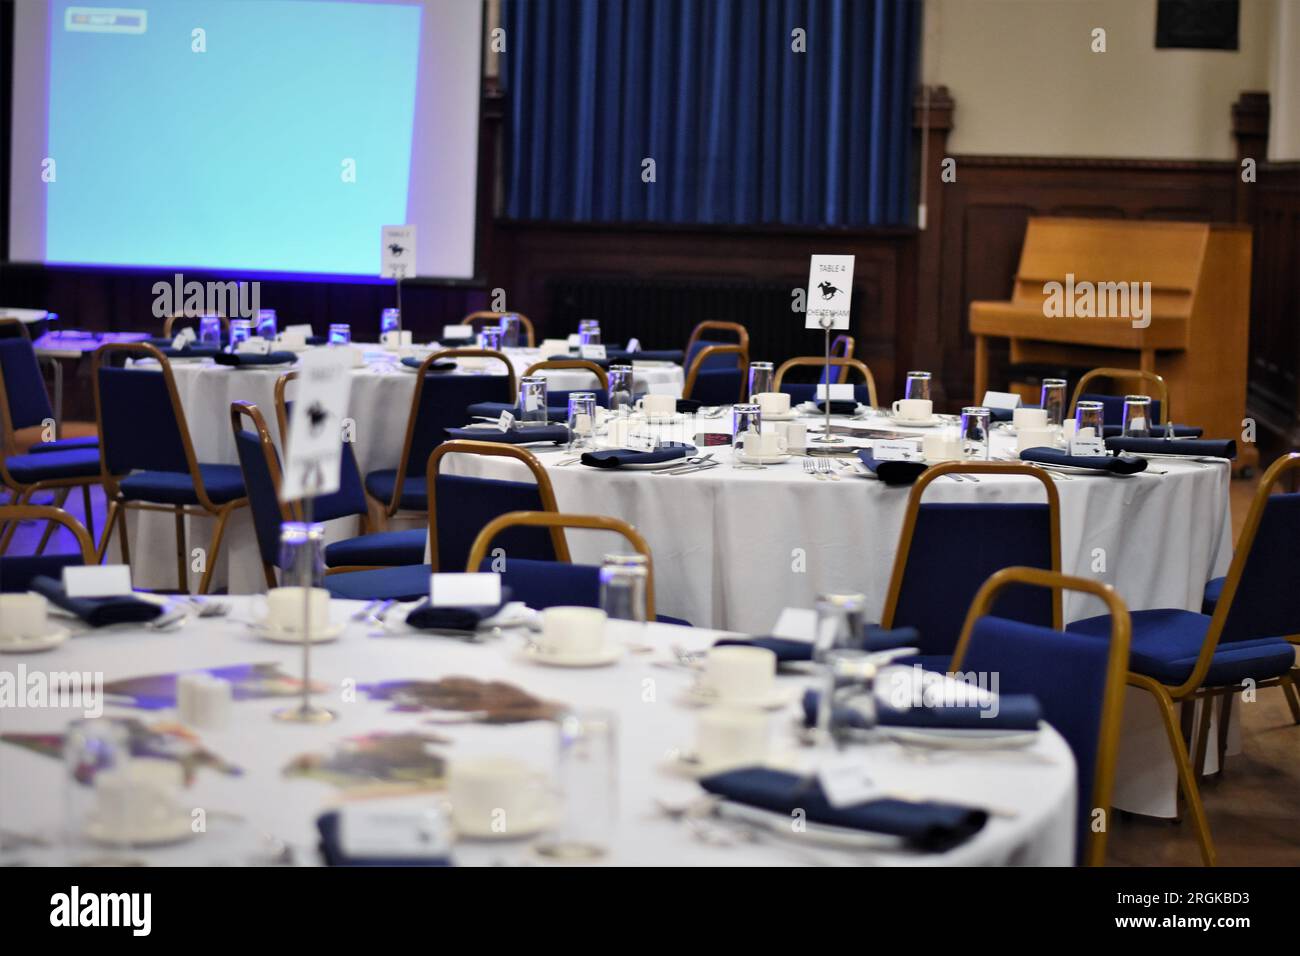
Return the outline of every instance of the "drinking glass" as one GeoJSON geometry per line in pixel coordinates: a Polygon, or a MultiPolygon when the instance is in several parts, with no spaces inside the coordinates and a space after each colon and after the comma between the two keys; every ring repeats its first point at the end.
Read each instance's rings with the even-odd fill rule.
{"type": "Polygon", "coordinates": [[[250,338],[252,334],[253,324],[251,320],[243,319],[235,319],[230,322],[231,351],[234,352],[239,343],[246,341],[250,338]]]}
{"type": "Polygon", "coordinates": [[[544,856],[555,859],[576,860],[597,858],[608,852],[617,817],[617,718],[611,710],[590,709],[567,712],[558,719],[558,752],[556,774],[560,803],[556,827],[537,844],[537,851],[544,856]]]}
{"type": "Polygon", "coordinates": [[[610,412],[617,413],[625,407],[630,408],[632,404],[634,370],[632,365],[611,365],[607,373],[608,383],[608,407],[610,412]]]}
{"type": "MultiPolygon", "coordinates": [[[[281,581],[283,585],[307,588],[320,587],[324,577],[324,523],[298,521],[281,523],[280,542],[280,557],[281,581]]],[[[304,611],[304,621],[309,619],[304,611]]]]}
{"type": "Polygon", "coordinates": [[[1066,404],[1066,396],[1067,380],[1058,378],[1046,378],[1042,380],[1040,405],[1047,413],[1047,425],[1060,427],[1063,423],[1066,404]]]}
{"type": "Polygon", "coordinates": [[[774,377],[774,363],[761,361],[749,363],[748,386],[747,394],[750,402],[754,402],[758,394],[774,391],[773,385],[774,377]]]}
{"type": "Polygon", "coordinates": [[[598,320],[590,319],[586,319],[579,322],[579,345],[597,345],[602,344],[601,330],[598,320]]]}
{"type": "Polygon", "coordinates": [[[222,333],[220,317],[213,315],[205,315],[200,318],[199,331],[199,342],[205,345],[220,346],[222,333]]]}
{"type": "Polygon", "coordinates": [[[63,740],[63,758],[66,771],[65,779],[63,837],[66,865],[83,865],[87,861],[79,859],[80,854],[93,852],[97,844],[108,842],[109,846],[124,850],[130,846],[129,835],[109,827],[102,830],[97,841],[92,841],[87,832],[96,816],[95,776],[101,772],[121,769],[131,758],[127,729],[120,721],[102,717],[75,719],[68,724],[63,740]]]}
{"type": "Polygon", "coordinates": [[[276,311],[272,309],[263,309],[258,311],[258,316],[256,326],[256,335],[269,340],[274,340],[278,332],[278,323],[276,311]]]}
{"type": "Polygon", "coordinates": [[[963,443],[963,454],[985,460],[990,459],[990,411],[987,407],[971,406],[962,409],[960,426],[963,443]]]}
{"type": "Polygon", "coordinates": [[[849,694],[855,699],[855,716],[865,727],[874,726],[875,720],[874,684],[876,669],[869,652],[863,649],[841,647],[828,650],[822,660],[824,666],[823,683],[819,697],[816,726],[819,733],[836,740],[847,728],[836,717],[836,703],[849,694]]]}
{"type": "Polygon", "coordinates": [[[647,620],[647,586],[649,575],[648,561],[643,554],[605,555],[600,572],[600,606],[606,613],[609,619],[634,621],[644,624],[647,620]]]}
{"type": "Polygon", "coordinates": [[[1122,436],[1127,437],[1151,437],[1151,397],[1143,395],[1127,395],[1124,402],[1122,424],[1122,436]]]}
{"type": "Polygon", "coordinates": [[[1076,423],[1075,438],[1104,437],[1104,404],[1099,401],[1079,401],[1076,406],[1076,423]]]}
{"type": "Polygon", "coordinates": [[[572,392],[569,396],[568,415],[569,449],[585,448],[595,427],[596,409],[596,394],[591,392],[572,392]]]}
{"type": "Polygon", "coordinates": [[[545,424],[548,420],[548,392],[547,377],[538,375],[521,377],[519,385],[516,416],[519,423],[538,423],[545,424]]]}
{"type": "Polygon", "coordinates": [[[740,447],[745,433],[750,430],[760,434],[762,425],[761,408],[758,404],[735,404],[733,408],[733,447],[740,447]]]}
{"type": "Polygon", "coordinates": [[[382,340],[383,335],[389,332],[400,332],[401,328],[401,319],[400,310],[396,308],[384,308],[381,313],[380,331],[382,340]]]}
{"type": "Polygon", "coordinates": [[[864,637],[866,596],[859,593],[824,593],[818,595],[815,606],[817,617],[814,639],[814,658],[822,661],[828,652],[837,649],[859,647],[864,637]]]}
{"type": "Polygon", "coordinates": [[[518,316],[514,314],[506,314],[501,316],[499,328],[502,334],[502,348],[515,348],[520,346],[520,321],[518,316]]]}
{"type": "Polygon", "coordinates": [[[502,346],[502,341],[503,337],[501,328],[499,327],[484,327],[478,334],[478,346],[483,349],[499,351],[502,346]]]}
{"type": "Polygon", "coordinates": [[[334,323],[329,325],[328,332],[328,344],[333,345],[345,345],[351,343],[351,336],[350,325],[346,323],[334,323]]]}
{"type": "Polygon", "coordinates": [[[931,400],[931,373],[927,371],[909,371],[907,375],[904,398],[909,399],[918,399],[931,400]]]}

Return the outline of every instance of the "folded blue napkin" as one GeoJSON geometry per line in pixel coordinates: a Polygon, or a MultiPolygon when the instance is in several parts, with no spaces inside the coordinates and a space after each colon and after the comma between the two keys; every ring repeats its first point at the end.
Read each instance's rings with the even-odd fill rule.
{"type": "Polygon", "coordinates": [[[53,604],[75,615],[94,628],[121,623],[137,623],[151,621],[164,613],[161,606],[128,595],[96,598],[73,598],[68,596],[61,582],[45,576],[37,576],[29,582],[29,589],[44,596],[53,604]]]}
{"type": "MultiPolygon", "coordinates": [[[[760,636],[748,638],[723,638],[715,641],[713,646],[752,646],[772,650],[776,655],[778,663],[785,663],[812,660],[813,646],[812,642],[772,636],[760,636]]],[[[862,641],[857,647],[870,651],[881,651],[900,647],[915,646],[919,641],[919,632],[913,627],[887,629],[874,624],[867,624],[864,629],[862,641]]]]}
{"type": "Polygon", "coordinates": [[[912,485],[928,467],[924,461],[876,460],[872,449],[861,449],[858,453],[859,460],[887,485],[912,485]]]}
{"type": "Polygon", "coordinates": [[[392,859],[388,858],[349,858],[342,851],[339,829],[339,811],[328,811],[317,818],[316,823],[320,838],[319,849],[327,866],[447,866],[453,865],[449,857],[411,858],[392,859]]]}
{"type": "Polygon", "coordinates": [[[699,401],[690,399],[678,398],[676,405],[676,412],[686,414],[692,414],[697,412],[704,407],[703,403],[699,401]]]}
{"type": "Polygon", "coordinates": [[[1127,455],[1105,456],[1070,456],[1067,451],[1046,447],[1034,447],[1023,450],[1019,456],[1021,460],[1053,465],[1059,465],[1089,469],[1115,474],[1126,475],[1142,472],[1147,468],[1147,460],[1127,455]]]}
{"type": "Polygon", "coordinates": [[[449,607],[434,607],[427,599],[407,614],[406,623],[412,627],[425,630],[451,630],[474,631],[480,623],[498,613],[511,598],[511,590],[503,586],[501,590],[501,601],[494,605],[449,607]]]}
{"type": "Polygon", "coordinates": [[[279,365],[297,362],[297,354],[291,351],[273,351],[266,354],[217,352],[214,356],[216,363],[224,366],[241,367],[279,365]]]}
{"type": "Polygon", "coordinates": [[[1170,440],[1155,438],[1108,438],[1105,442],[1108,449],[1118,452],[1179,455],[1198,457],[1213,457],[1229,459],[1236,459],[1236,445],[1234,439],[1176,439],[1170,440]]]}
{"type": "MultiPolygon", "coordinates": [[[[1014,413],[1014,409],[1004,408],[988,407],[990,422],[1009,422],[1013,421],[1014,413]]],[[[1022,408],[1036,408],[1040,406],[1023,405],[1022,408]]]]}
{"type": "MultiPolygon", "coordinates": [[[[925,729],[1031,731],[1036,730],[1042,717],[1041,708],[1036,698],[1029,694],[998,695],[997,712],[974,705],[896,707],[876,696],[876,719],[880,726],[925,729]]],[[[819,690],[807,689],[802,700],[805,726],[815,726],[820,698],[819,690]]],[[[841,704],[836,707],[836,719],[851,727],[862,727],[867,724],[861,712],[850,705],[841,704]]]]}
{"type": "Polygon", "coordinates": [[[617,364],[625,364],[637,361],[649,361],[670,362],[681,364],[684,360],[684,352],[680,350],[643,350],[635,352],[628,352],[624,349],[607,349],[607,356],[608,360],[617,364]]]}
{"type": "Polygon", "coordinates": [[[694,455],[697,450],[694,445],[678,442],[669,442],[661,445],[654,451],[641,451],[629,449],[610,449],[584,453],[581,457],[581,464],[599,468],[612,469],[630,465],[663,463],[694,455]]]}
{"type": "MultiPolygon", "coordinates": [[[[1200,438],[1203,434],[1203,429],[1199,427],[1175,424],[1173,427],[1175,439],[1184,438],[1200,438]]],[[[1108,439],[1122,437],[1123,425],[1104,425],[1103,430],[1103,437],[1108,439]]],[[[1150,425],[1151,436],[1157,438],[1164,438],[1167,428],[1162,425],[1150,425]]]]}
{"type": "MultiPolygon", "coordinates": [[[[431,363],[426,371],[429,372],[447,372],[456,369],[457,363],[452,360],[440,360],[431,363]]],[[[422,359],[409,356],[401,358],[401,364],[410,368],[419,369],[423,363],[422,359]]]]}
{"type": "Polygon", "coordinates": [[[707,791],[725,799],[773,812],[788,819],[795,809],[803,810],[809,822],[897,836],[915,849],[931,852],[943,852],[960,844],[978,832],[987,821],[987,812],[975,808],[936,802],[912,802],[883,798],[841,808],[831,806],[816,779],[769,768],[753,767],[725,772],[702,778],[699,783],[707,791]]]}
{"type": "Polygon", "coordinates": [[[570,436],[566,425],[525,425],[504,432],[494,428],[446,428],[446,432],[451,438],[511,444],[554,443],[567,442],[570,436]]]}
{"type": "MultiPolygon", "coordinates": [[[[856,411],[858,403],[856,400],[840,399],[834,399],[830,401],[830,408],[831,414],[838,415],[851,415],[856,411]]],[[[814,403],[818,412],[825,414],[825,400],[816,400],[814,403]]]]}

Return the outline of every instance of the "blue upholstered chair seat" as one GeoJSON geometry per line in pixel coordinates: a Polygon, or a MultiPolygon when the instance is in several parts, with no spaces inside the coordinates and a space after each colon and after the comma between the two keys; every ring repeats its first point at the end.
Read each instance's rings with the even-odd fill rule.
{"type": "MultiPolygon", "coordinates": [[[[197,493],[189,472],[153,471],[139,471],[123,479],[119,486],[124,499],[179,505],[199,505],[197,493]]],[[[218,505],[227,503],[245,496],[244,482],[239,465],[200,464],[198,468],[209,500],[218,505]]]]}
{"type": "MultiPolygon", "coordinates": [[[[790,395],[792,405],[797,405],[804,402],[810,402],[815,400],[817,383],[783,382],[780,390],[790,395]]],[[[870,399],[869,391],[865,384],[854,384],[854,399],[860,404],[868,404],[870,399]]]]}
{"type": "Polygon", "coordinates": [[[660,623],[689,627],[693,626],[689,621],[682,619],[660,614],[656,614],[655,622],[660,623]]]}
{"type": "Polygon", "coordinates": [[[11,593],[27,592],[31,579],[42,576],[61,579],[63,567],[80,566],[84,563],[80,553],[68,553],[4,557],[0,557],[0,592],[11,593]]]}
{"type": "MultiPolygon", "coordinates": [[[[391,501],[395,486],[397,473],[396,469],[386,469],[368,473],[365,478],[365,488],[371,496],[384,503],[391,501]]],[[[400,508],[419,511],[428,510],[426,478],[409,476],[404,480],[400,508]]]]}
{"type": "Polygon", "coordinates": [[[920,665],[924,670],[947,674],[952,657],[952,653],[941,653],[939,654],[917,654],[895,660],[895,664],[908,667],[920,665]]]}
{"type": "Polygon", "coordinates": [[[324,586],[334,598],[358,600],[388,600],[410,601],[429,596],[431,565],[411,565],[401,567],[385,568],[328,575],[324,577],[324,586]]]}
{"type": "Polygon", "coordinates": [[[1222,594],[1223,589],[1226,582],[1226,577],[1219,577],[1212,580],[1206,584],[1203,595],[1202,613],[1206,615],[1212,615],[1222,594]]]}
{"type": "Polygon", "coordinates": [[[99,438],[92,436],[85,436],[58,440],[50,442],[38,442],[27,449],[27,454],[39,454],[91,449],[97,451],[99,447],[99,438]]]}
{"type": "Polygon", "coordinates": [[[420,564],[424,559],[428,533],[423,528],[367,534],[331,543],[325,548],[325,562],[328,567],[340,567],[354,565],[376,565],[388,567],[420,564]]]}
{"type": "MultiPolygon", "coordinates": [[[[1209,616],[1178,609],[1156,609],[1132,612],[1132,639],[1129,669],[1172,686],[1184,683],[1191,674],[1211,621],[1209,616]]],[[[1279,637],[1220,642],[1204,682],[1205,686],[1222,686],[1238,683],[1245,679],[1264,680],[1285,674],[1295,663],[1295,648],[1279,637]]],[[[1104,615],[1074,622],[1067,627],[1067,632],[1102,637],[1109,636],[1110,617],[1104,615]]]]}
{"type": "Polygon", "coordinates": [[[61,451],[10,457],[5,462],[7,469],[15,480],[23,484],[30,484],[38,481],[98,476],[100,472],[100,457],[97,447],[86,450],[61,451]]]}

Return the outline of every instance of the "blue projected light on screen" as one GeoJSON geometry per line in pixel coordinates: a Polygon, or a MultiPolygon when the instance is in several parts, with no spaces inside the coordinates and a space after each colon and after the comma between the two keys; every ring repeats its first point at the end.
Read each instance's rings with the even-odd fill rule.
{"type": "Polygon", "coordinates": [[[47,191],[46,261],[64,263],[375,275],[380,270],[380,226],[406,222],[422,13],[419,5],[290,0],[162,2],[131,6],[129,0],[106,3],[51,2],[48,153],[57,162],[57,182],[47,191]],[[194,28],[205,30],[206,53],[192,51],[194,28]]]}

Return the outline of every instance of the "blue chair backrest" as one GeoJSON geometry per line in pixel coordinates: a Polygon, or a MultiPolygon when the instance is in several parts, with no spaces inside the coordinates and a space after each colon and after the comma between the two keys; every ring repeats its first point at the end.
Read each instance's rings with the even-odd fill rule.
{"type": "Polygon", "coordinates": [[[1270,495],[1249,553],[1220,639],[1224,642],[1266,637],[1281,637],[1300,634],[1300,588],[1296,584],[1296,569],[1300,567],[1300,493],[1270,495]]]}
{"type": "MultiPolygon", "coordinates": [[[[1079,401],[1100,401],[1103,405],[1103,416],[1105,424],[1119,426],[1123,421],[1124,398],[1121,396],[1102,394],[1084,393],[1079,396],[1079,401]]],[[[1151,404],[1151,417],[1152,423],[1161,423],[1163,420],[1160,401],[1153,398],[1151,404]]]]}
{"type": "MultiPolygon", "coordinates": [[[[465,569],[473,543],[484,526],[501,515],[512,512],[545,510],[536,483],[438,474],[435,498],[438,544],[438,567],[443,572],[457,572],[465,569]]],[[[517,558],[555,561],[556,557],[548,528],[514,527],[501,532],[492,542],[491,550],[503,549],[507,565],[517,558]]]]}
{"type": "MultiPolygon", "coordinates": [[[[719,355],[713,355],[706,359],[701,370],[728,369],[734,369],[738,367],[740,356],[735,353],[724,353],[719,355]]],[[[700,339],[693,343],[684,358],[683,368],[688,371],[698,353],[707,347],[723,345],[737,345],[737,341],[704,340],[700,339]]]]}
{"type": "MultiPolygon", "coordinates": [[[[340,487],[338,491],[331,494],[316,497],[313,501],[313,518],[317,521],[327,521],[339,518],[365,514],[367,510],[363,481],[351,442],[343,442],[343,450],[340,468],[340,487]]],[[[285,402],[285,420],[290,420],[293,402],[285,402]]]]}
{"type": "MultiPolygon", "coordinates": [[[[980,672],[998,675],[997,691],[1002,694],[1033,694],[1040,703],[1044,719],[1060,733],[1073,751],[1077,765],[1078,797],[1076,803],[1077,858],[1081,858],[1090,832],[1095,779],[1110,645],[1106,639],[1069,633],[988,615],[976,621],[961,666],[962,673],[980,672]]],[[[1015,587],[1009,591],[1044,589],[1015,587]]]]}
{"type": "MultiPolygon", "coordinates": [[[[782,381],[781,391],[790,395],[792,404],[796,405],[803,402],[815,401],[817,383],[792,383],[782,381]]],[[[857,402],[864,404],[869,403],[870,397],[866,384],[854,384],[854,396],[857,402]]]]}
{"type": "Polygon", "coordinates": [[[105,465],[111,474],[120,475],[135,470],[185,472],[189,470],[179,424],[175,416],[163,371],[104,366],[98,369],[98,386],[102,426],[100,441],[105,465]]]}
{"type": "Polygon", "coordinates": [[[11,420],[16,430],[42,424],[47,419],[54,419],[54,414],[32,343],[24,337],[0,338],[0,374],[4,382],[11,420]]]}
{"type": "MultiPolygon", "coordinates": [[[[234,431],[234,439],[261,557],[265,563],[278,567],[280,530],[282,519],[277,490],[261,446],[260,438],[256,432],[239,428],[234,431]]],[[[278,463],[278,455],[272,450],[278,463]]]]}
{"type": "MultiPolygon", "coordinates": [[[[1051,513],[1048,504],[1014,503],[962,504],[922,503],[919,508],[892,625],[918,628],[920,652],[927,656],[953,653],[968,609],[980,587],[996,571],[1016,565],[1052,570],[1051,513]]],[[[1053,624],[1051,592],[1045,588],[1009,588],[998,597],[992,610],[999,616],[1050,628],[1053,624]]]]}
{"type": "Polygon", "coordinates": [[[425,376],[421,398],[411,439],[411,450],[406,469],[406,478],[425,478],[429,455],[447,438],[445,428],[465,426],[467,406],[481,402],[516,402],[517,396],[510,394],[509,378],[504,375],[429,374],[425,376]]]}
{"type": "Polygon", "coordinates": [[[597,406],[608,407],[608,390],[601,388],[594,387],[590,389],[558,390],[548,390],[547,405],[551,408],[564,408],[567,412],[569,396],[577,392],[590,392],[596,395],[597,406]]]}
{"type": "Polygon", "coordinates": [[[80,553],[66,553],[23,556],[8,556],[0,557],[0,593],[20,593],[28,590],[30,581],[37,576],[47,576],[57,580],[61,578],[63,567],[80,566],[84,563],[80,553]]]}
{"type": "MultiPolygon", "coordinates": [[[[691,393],[686,398],[712,406],[736,403],[739,398],[744,372],[738,369],[721,369],[705,367],[697,375],[691,393]]],[[[732,358],[736,356],[729,355],[723,357],[732,358]]]]}
{"type": "MultiPolygon", "coordinates": [[[[596,566],[578,565],[560,562],[523,559],[508,559],[502,577],[503,585],[510,588],[512,600],[520,601],[537,610],[555,606],[572,606],[599,607],[600,584],[599,580],[600,568],[596,566]]],[[[484,571],[492,571],[491,558],[485,558],[480,567],[484,571]]]]}

